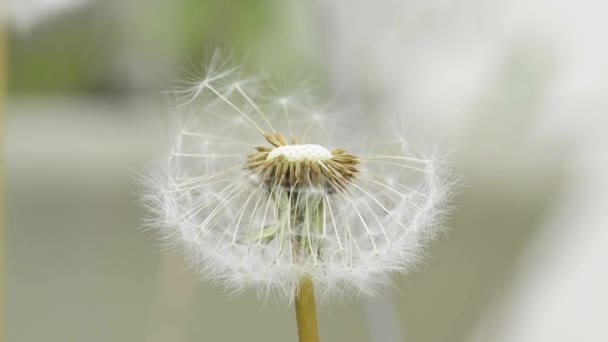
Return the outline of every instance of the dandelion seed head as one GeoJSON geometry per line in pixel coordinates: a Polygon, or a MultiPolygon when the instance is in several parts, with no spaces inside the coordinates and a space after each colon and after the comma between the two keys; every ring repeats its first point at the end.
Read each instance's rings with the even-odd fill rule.
{"type": "Polygon", "coordinates": [[[353,141],[334,142],[337,130],[344,129],[335,117],[311,105],[316,102],[310,94],[301,91],[297,97],[272,97],[262,89],[273,88],[258,84],[257,78],[248,78],[245,84],[239,71],[216,59],[197,80],[174,92],[182,105],[175,116],[174,135],[168,154],[152,166],[144,178],[145,188],[142,201],[149,213],[146,224],[157,231],[170,245],[183,251],[196,269],[207,279],[221,283],[236,292],[252,288],[263,294],[275,293],[290,301],[300,279],[305,275],[313,280],[320,298],[373,292],[388,282],[393,274],[408,272],[423,257],[425,244],[437,234],[454,181],[436,159],[436,155],[425,156],[412,151],[397,128],[381,129],[381,136],[353,137],[353,141]],[[340,146],[354,146],[347,150],[340,146]]]}

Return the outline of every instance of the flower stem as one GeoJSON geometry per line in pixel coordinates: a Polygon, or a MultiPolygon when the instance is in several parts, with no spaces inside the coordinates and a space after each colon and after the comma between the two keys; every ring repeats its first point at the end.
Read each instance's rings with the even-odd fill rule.
{"type": "Polygon", "coordinates": [[[308,277],[304,277],[300,281],[296,294],[295,302],[296,310],[296,317],[298,328],[299,342],[318,342],[319,338],[316,315],[314,288],[312,280],[308,277]]]}

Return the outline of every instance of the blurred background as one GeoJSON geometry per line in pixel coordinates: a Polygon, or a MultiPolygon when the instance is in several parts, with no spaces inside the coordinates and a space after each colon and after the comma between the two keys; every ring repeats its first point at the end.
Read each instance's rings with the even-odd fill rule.
{"type": "Polygon", "coordinates": [[[8,46],[8,94],[5,105],[5,174],[7,207],[5,299],[6,341],[297,341],[293,310],[282,303],[259,301],[251,292],[234,298],[189,272],[179,256],[163,250],[150,234],[140,232],[133,171],[141,168],[163,146],[163,119],[173,106],[162,92],[196,71],[215,48],[232,53],[234,61],[270,71],[278,80],[313,78],[339,106],[349,109],[354,127],[383,113],[399,114],[419,136],[447,147],[466,182],[454,201],[455,210],[447,224],[449,229],[429,250],[429,259],[414,273],[402,278],[378,297],[324,304],[319,307],[321,336],[324,341],[413,341],[436,342],[494,341],[608,341],[608,152],[608,34],[607,4],[601,1],[527,0],[402,1],[184,0],[150,2],[142,0],[13,0],[1,4],[3,32],[8,46]]]}

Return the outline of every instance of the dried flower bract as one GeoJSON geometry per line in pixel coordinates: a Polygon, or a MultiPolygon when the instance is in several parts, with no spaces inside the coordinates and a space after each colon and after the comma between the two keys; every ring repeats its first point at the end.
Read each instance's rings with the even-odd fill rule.
{"type": "Polygon", "coordinates": [[[247,160],[247,168],[259,174],[269,188],[279,185],[286,188],[290,191],[296,191],[302,188],[315,188],[332,193],[339,189],[345,189],[347,185],[352,179],[357,171],[356,166],[358,162],[357,158],[341,149],[328,150],[321,146],[313,144],[297,144],[294,140],[291,146],[281,134],[265,134],[266,139],[273,147],[261,146],[256,147],[257,152],[249,156],[247,160]]]}

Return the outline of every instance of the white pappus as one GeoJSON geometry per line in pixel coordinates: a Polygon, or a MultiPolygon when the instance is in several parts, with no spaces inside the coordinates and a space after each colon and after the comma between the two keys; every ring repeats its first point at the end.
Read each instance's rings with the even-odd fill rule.
{"type": "Polygon", "coordinates": [[[276,293],[290,302],[301,278],[309,277],[315,285],[319,297],[350,295],[362,292],[372,292],[389,280],[392,274],[409,271],[420,258],[426,243],[435,236],[454,182],[435,155],[421,155],[410,150],[403,137],[392,135],[393,125],[382,118],[369,120],[385,129],[382,137],[352,136],[349,141],[333,141],[334,132],[341,129],[342,118],[315,109],[310,95],[273,97],[256,81],[243,78],[239,70],[211,63],[200,79],[192,79],[187,88],[174,92],[182,102],[175,115],[170,150],[147,170],[143,176],[144,188],[142,199],[148,213],[145,225],[158,231],[164,240],[184,252],[203,276],[237,291],[252,288],[263,294],[276,293]]]}

